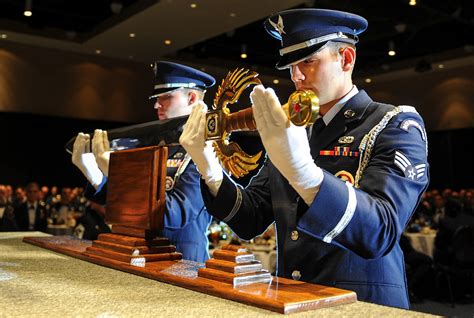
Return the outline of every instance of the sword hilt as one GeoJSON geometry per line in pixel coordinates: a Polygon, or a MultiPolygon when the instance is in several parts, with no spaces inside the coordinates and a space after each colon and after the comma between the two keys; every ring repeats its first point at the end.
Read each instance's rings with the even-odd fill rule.
{"type": "MultiPolygon", "coordinates": [[[[221,139],[233,132],[240,131],[251,131],[256,130],[256,124],[253,115],[253,111],[251,107],[232,113],[228,113],[228,111],[217,110],[209,112],[206,116],[206,140],[212,140],[221,139]]],[[[294,125],[299,126],[312,125],[315,121],[319,113],[319,99],[313,91],[309,90],[297,90],[290,95],[287,103],[282,106],[286,114],[294,125]]]]}

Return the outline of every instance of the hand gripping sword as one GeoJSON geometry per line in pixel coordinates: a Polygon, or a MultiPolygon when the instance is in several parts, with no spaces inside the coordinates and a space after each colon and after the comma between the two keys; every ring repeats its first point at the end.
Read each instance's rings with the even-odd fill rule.
{"type": "MultiPolygon", "coordinates": [[[[256,126],[253,116],[253,112],[251,107],[232,113],[227,106],[230,104],[236,103],[244,90],[251,85],[261,84],[261,82],[257,77],[259,73],[245,69],[235,69],[233,72],[229,72],[218,88],[211,111],[206,114],[206,140],[213,140],[213,146],[220,161],[224,169],[236,177],[242,177],[258,167],[257,163],[261,156],[261,151],[255,155],[249,155],[243,151],[237,143],[229,141],[230,134],[235,131],[251,131],[256,130],[256,126]]],[[[297,90],[291,94],[286,104],[281,105],[291,122],[298,126],[312,125],[317,118],[319,111],[319,100],[315,93],[310,90],[297,90]]]]}

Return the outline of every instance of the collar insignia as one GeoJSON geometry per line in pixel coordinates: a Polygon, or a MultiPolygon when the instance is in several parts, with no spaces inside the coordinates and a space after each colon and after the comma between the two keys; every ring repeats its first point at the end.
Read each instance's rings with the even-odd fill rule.
{"type": "Polygon", "coordinates": [[[353,143],[354,139],[354,136],[343,136],[338,139],[338,143],[344,144],[348,144],[353,143]]]}

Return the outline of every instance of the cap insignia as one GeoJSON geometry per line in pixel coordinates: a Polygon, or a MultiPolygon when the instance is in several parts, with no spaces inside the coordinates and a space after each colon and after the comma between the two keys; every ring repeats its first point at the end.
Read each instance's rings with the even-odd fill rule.
{"type": "Polygon", "coordinates": [[[274,21],[269,20],[270,24],[277,30],[280,35],[285,34],[287,33],[284,30],[283,20],[281,16],[279,14],[278,19],[278,23],[272,22],[274,21]]]}

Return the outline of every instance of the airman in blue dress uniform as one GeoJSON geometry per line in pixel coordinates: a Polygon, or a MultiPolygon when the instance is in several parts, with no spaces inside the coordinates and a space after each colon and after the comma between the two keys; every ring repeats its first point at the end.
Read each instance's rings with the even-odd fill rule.
{"type": "Polygon", "coordinates": [[[413,107],[388,105],[373,101],[364,90],[359,90],[352,82],[352,72],[356,57],[355,46],[359,36],[367,27],[367,21],[360,16],[340,11],[315,9],[296,9],[277,13],[269,17],[265,24],[266,31],[283,43],[277,68],[289,68],[296,89],[311,89],[318,95],[320,102],[320,117],[310,129],[293,125],[281,109],[281,105],[272,89],[257,85],[251,94],[254,118],[268,156],[264,167],[245,189],[238,186],[224,173],[209,169],[217,161],[207,154],[207,145],[203,148],[203,136],[196,122],[202,122],[207,105],[197,106],[191,114],[182,135],[181,142],[196,163],[200,172],[213,172],[203,176],[202,192],[208,212],[228,224],[241,238],[250,239],[264,232],[272,223],[276,223],[278,256],[277,276],[356,291],[359,300],[403,308],[409,307],[403,255],[398,241],[429,182],[427,155],[427,141],[423,120],[413,107]]]}
{"type": "MultiPolygon", "coordinates": [[[[190,157],[182,146],[169,146],[168,152],[166,185],[166,210],[162,235],[170,240],[183,255],[184,259],[203,262],[209,258],[208,247],[207,229],[211,221],[211,217],[207,212],[203,202],[200,190],[200,175],[190,157]]],[[[155,107],[159,119],[163,120],[189,114],[191,110],[191,105],[203,98],[206,89],[214,85],[215,81],[213,77],[205,73],[185,65],[164,61],[159,61],[154,64],[155,80],[153,95],[149,98],[155,101],[155,107]]],[[[83,145],[88,144],[88,137],[80,133],[76,139],[73,154],[73,161],[78,167],[87,165],[87,169],[81,167],[85,175],[98,175],[98,177],[88,177],[89,181],[95,188],[90,196],[94,201],[105,203],[109,155],[109,142],[105,131],[96,130],[92,142],[94,160],[84,160],[87,164],[81,163],[80,159],[92,155],[91,153],[83,153],[78,149],[84,149],[83,145]],[[91,163],[95,163],[95,167],[91,167],[91,163]]]]}

